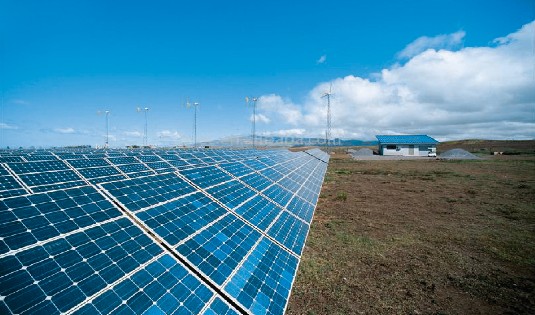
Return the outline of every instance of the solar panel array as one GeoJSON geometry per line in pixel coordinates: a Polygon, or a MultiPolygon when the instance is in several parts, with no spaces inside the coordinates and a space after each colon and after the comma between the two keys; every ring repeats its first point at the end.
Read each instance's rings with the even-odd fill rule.
{"type": "Polygon", "coordinates": [[[284,314],[318,198],[329,158],[327,154],[317,149],[302,152],[237,150],[87,150],[66,150],[0,151],[0,314],[19,313],[114,314],[118,313],[191,314],[284,314]]]}

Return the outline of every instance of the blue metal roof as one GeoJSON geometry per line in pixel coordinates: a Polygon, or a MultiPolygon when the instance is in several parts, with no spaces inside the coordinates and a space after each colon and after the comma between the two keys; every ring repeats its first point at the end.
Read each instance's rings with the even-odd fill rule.
{"type": "Polygon", "coordinates": [[[438,141],[426,135],[376,135],[376,139],[377,138],[380,144],[434,144],[438,143],[438,141]]]}

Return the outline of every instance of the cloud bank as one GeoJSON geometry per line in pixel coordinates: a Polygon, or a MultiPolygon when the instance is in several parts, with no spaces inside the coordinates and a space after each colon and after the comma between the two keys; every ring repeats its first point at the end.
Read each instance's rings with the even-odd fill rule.
{"type": "Polygon", "coordinates": [[[371,79],[350,75],[319,84],[311,90],[305,100],[298,104],[275,94],[259,97],[259,109],[261,114],[274,122],[273,116],[292,129],[303,129],[306,136],[320,136],[325,133],[326,101],[320,97],[332,85],[333,96],[331,100],[333,135],[345,138],[373,139],[375,134],[428,134],[441,140],[471,138],[500,139],[535,139],[535,61],[534,48],[535,20],[515,32],[497,39],[488,47],[465,47],[455,51],[451,49],[460,44],[465,34],[461,32],[429,38],[423,36],[405,47],[397,56],[408,59],[405,63],[393,65],[377,74],[371,79]]]}

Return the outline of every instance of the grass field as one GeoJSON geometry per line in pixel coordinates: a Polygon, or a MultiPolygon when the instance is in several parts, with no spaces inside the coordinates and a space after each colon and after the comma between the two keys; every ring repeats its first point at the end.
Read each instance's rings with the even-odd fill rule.
{"type": "Polygon", "coordinates": [[[355,161],[340,152],[331,159],[288,307],[287,314],[535,314],[535,155],[493,156],[486,159],[465,161],[416,160],[398,161],[355,161]]]}

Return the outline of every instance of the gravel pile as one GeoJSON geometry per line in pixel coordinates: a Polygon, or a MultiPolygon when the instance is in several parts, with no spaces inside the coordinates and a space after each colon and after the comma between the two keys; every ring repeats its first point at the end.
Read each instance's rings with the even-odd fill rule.
{"type": "Polygon", "coordinates": [[[368,148],[362,148],[358,150],[349,150],[349,152],[352,156],[356,157],[357,156],[373,156],[373,150],[372,150],[368,148]]]}
{"type": "Polygon", "coordinates": [[[462,149],[456,148],[457,149],[453,149],[446,151],[439,156],[439,158],[448,159],[478,159],[480,158],[471,153],[467,151],[462,149]]]}

